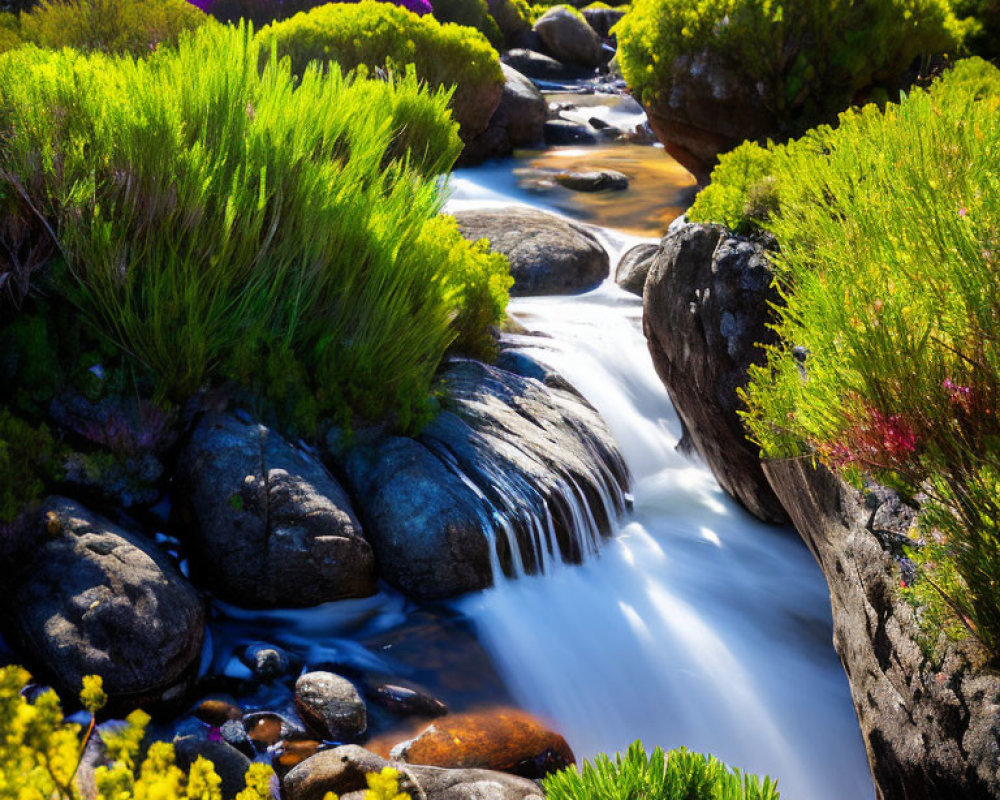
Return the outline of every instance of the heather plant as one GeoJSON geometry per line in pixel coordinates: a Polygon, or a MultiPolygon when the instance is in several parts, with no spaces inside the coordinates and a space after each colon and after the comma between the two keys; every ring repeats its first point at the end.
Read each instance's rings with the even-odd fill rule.
{"type": "Polygon", "coordinates": [[[336,63],[345,71],[361,66],[398,72],[404,71],[411,65],[417,77],[431,87],[455,87],[450,107],[464,137],[469,138],[484,130],[499,101],[505,81],[497,53],[482,34],[468,27],[440,23],[431,16],[420,16],[386,3],[363,0],[358,3],[331,3],[263,29],[259,35],[265,51],[274,46],[280,56],[288,56],[296,73],[301,73],[310,62],[336,63]]]}
{"type": "Polygon", "coordinates": [[[97,50],[113,53],[128,53],[138,56],[147,54],[161,44],[175,44],[181,32],[198,27],[207,19],[204,13],[185,0],[43,0],[38,6],[20,17],[21,39],[48,48],[70,47],[82,50],[97,50]]]}
{"type": "Polygon", "coordinates": [[[154,389],[152,400],[182,402],[204,387],[235,385],[297,415],[289,426],[310,434],[320,417],[390,419],[403,431],[415,430],[432,410],[433,381],[439,362],[456,340],[483,343],[502,316],[509,280],[504,262],[465,242],[456,230],[437,219],[444,198],[438,175],[447,172],[461,147],[447,110],[448,92],[424,89],[412,74],[383,81],[344,77],[336,68],[305,67],[297,78],[286,61],[265,54],[249,30],[211,25],[181,37],[180,44],[143,60],[22,48],[0,57],[0,126],[6,143],[0,154],[0,177],[18,187],[11,213],[44,221],[59,258],[46,270],[54,292],[73,303],[91,330],[115,347],[154,389]],[[404,146],[397,126],[401,117],[422,124],[434,146],[404,146]],[[269,381],[279,373],[299,380],[269,381]]]}
{"type": "Polygon", "coordinates": [[[928,89],[915,90],[898,105],[872,106],[842,115],[837,129],[821,128],[786,146],[747,145],[722,159],[710,187],[699,195],[691,217],[774,234],[781,247],[773,262],[784,303],[776,312],[780,342],[767,350],[767,365],[754,369],[745,395],[747,428],[768,458],[812,456],[856,479],[868,474],[918,500],[922,511],[910,554],[917,571],[901,575],[928,631],[973,634],[995,658],[1000,652],[1000,426],[996,415],[1000,397],[1000,280],[1000,187],[995,168],[1000,151],[1000,71],[978,58],[960,62],[928,89]]]}
{"type": "Polygon", "coordinates": [[[497,50],[501,49],[503,45],[503,36],[497,23],[490,14],[486,0],[435,0],[433,7],[433,15],[439,22],[455,24],[473,28],[481,32],[497,50]]]}
{"type": "Polygon", "coordinates": [[[762,779],[728,767],[713,757],[692,753],[682,748],[665,753],[658,747],[648,757],[641,742],[637,741],[630,746],[625,754],[617,754],[613,760],[603,754],[584,764],[580,773],[573,767],[547,776],[543,781],[546,797],[550,800],[672,800],[780,800],[776,783],[769,778],[762,779]]]}

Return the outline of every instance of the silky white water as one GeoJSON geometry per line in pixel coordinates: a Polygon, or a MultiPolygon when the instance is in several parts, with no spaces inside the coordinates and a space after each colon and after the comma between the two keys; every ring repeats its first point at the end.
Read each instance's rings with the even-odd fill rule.
{"type": "MultiPolygon", "coordinates": [[[[641,330],[641,301],[610,283],[581,296],[517,299],[509,310],[527,328],[547,335],[514,337],[519,347],[564,375],[598,409],[614,435],[634,476],[634,507],[598,554],[579,566],[558,565],[542,576],[500,581],[495,589],[463,599],[461,605],[518,703],[546,719],[565,735],[579,758],[620,750],[639,737],[646,745],[707,751],[740,768],[776,777],[785,800],[871,800],[874,792],[845,674],[833,648],[829,600],[822,574],[793,529],[762,525],[728,499],[707,469],[675,451],[681,425],[653,368],[641,330]]],[[[456,175],[451,209],[526,200],[525,195],[504,195],[478,182],[482,173],[472,170],[456,175]]],[[[628,240],[606,230],[601,235],[616,258],[628,240]]]]}

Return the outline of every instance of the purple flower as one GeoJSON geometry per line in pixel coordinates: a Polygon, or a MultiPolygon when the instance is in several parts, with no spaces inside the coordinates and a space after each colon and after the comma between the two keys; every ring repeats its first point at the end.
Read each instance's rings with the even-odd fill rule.
{"type": "Polygon", "coordinates": [[[188,0],[188,2],[205,12],[207,12],[215,0],[188,0]]]}

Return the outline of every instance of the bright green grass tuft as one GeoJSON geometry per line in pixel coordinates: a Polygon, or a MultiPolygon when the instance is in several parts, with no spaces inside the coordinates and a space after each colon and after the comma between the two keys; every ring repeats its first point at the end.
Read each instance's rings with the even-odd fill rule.
{"type": "Polygon", "coordinates": [[[648,758],[641,742],[631,744],[625,755],[617,754],[614,761],[602,754],[590,762],[586,762],[580,774],[572,767],[544,778],[543,783],[548,800],[779,800],[776,783],[768,778],[761,779],[730,768],[714,758],[689,752],[683,748],[666,753],[657,747],[648,758]]]}
{"type": "Polygon", "coordinates": [[[931,628],[973,633],[994,657],[1000,655],[1000,400],[1000,164],[1000,71],[979,59],[960,62],[927,90],[918,90],[882,111],[873,106],[842,115],[837,129],[821,128],[786,146],[764,149],[748,144],[722,159],[710,186],[700,194],[690,216],[774,234],[781,248],[774,264],[786,305],[776,311],[780,343],[768,349],[767,365],[753,370],[745,398],[747,428],[767,457],[813,456],[854,476],[868,474],[925,500],[913,556],[920,567],[912,593],[931,628]]]}
{"type": "Polygon", "coordinates": [[[477,351],[488,350],[489,328],[501,321],[510,279],[503,261],[465,243],[453,226],[437,217],[444,198],[438,175],[447,172],[461,148],[447,109],[448,93],[423,89],[412,74],[387,81],[343,78],[337,69],[305,68],[297,79],[288,62],[262,56],[258,41],[246,30],[209,24],[144,60],[22,48],[0,56],[0,171],[17,191],[3,196],[6,215],[40,216],[55,237],[65,269],[50,271],[58,292],[74,302],[94,330],[116,345],[138,372],[152,380],[159,397],[182,402],[201,389],[229,384],[250,389],[279,407],[295,409],[295,427],[308,432],[320,418],[391,420],[404,432],[418,428],[432,410],[432,383],[440,360],[457,341],[477,351]],[[401,147],[399,121],[417,120],[434,147],[401,147]],[[279,373],[296,380],[270,380],[279,373]]]}

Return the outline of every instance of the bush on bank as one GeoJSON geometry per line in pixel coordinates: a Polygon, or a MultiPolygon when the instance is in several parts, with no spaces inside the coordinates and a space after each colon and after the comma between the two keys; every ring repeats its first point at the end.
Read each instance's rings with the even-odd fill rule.
{"type": "Polygon", "coordinates": [[[451,109],[465,139],[485,129],[502,93],[504,78],[497,53],[482,34],[468,27],[440,23],[431,16],[418,16],[407,10],[373,0],[363,0],[358,3],[331,3],[263,29],[259,35],[265,52],[273,46],[280,56],[288,56],[296,73],[301,73],[310,62],[336,63],[345,71],[361,66],[400,72],[412,64],[418,78],[435,88],[455,86],[451,109]]]}
{"type": "MultiPolygon", "coordinates": [[[[25,269],[5,254],[31,252],[33,235],[55,244],[29,277],[56,303],[69,304],[90,335],[117,353],[129,377],[122,388],[148,387],[153,400],[181,403],[203,389],[231,385],[290,412],[290,426],[308,434],[320,418],[391,420],[403,431],[413,431],[433,412],[434,375],[447,350],[460,341],[472,355],[489,355],[491,327],[502,318],[509,281],[505,260],[465,243],[453,225],[437,217],[444,199],[437,175],[447,172],[461,148],[447,108],[449,92],[424,89],[412,74],[387,81],[344,78],[338,69],[305,68],[297,79],[287,63],[265,55],[248,30],[211,25],[181,37],[180,45],[140,60],[23,47],[0,56],[1,205],[0,276],[25,269]]],[[[60,354],[76,337],[53,338],[60,354]]],[[[31,358],[8,357],[27,369],[31,358]]]]}
{"type": "Polygon", "coordinates": [[[490,13],[486,0],[436,0],[433,4],[433,15],[440,23],[452,23],[476,29],[484,35],[495,49],[502,49],[504,42],[504,38],[498,25],[490,13]]]}
{"type": "Polygon", "coordinates": [[[599,755],[591,762],[585,762],[580,773],[573,767],[546,777],[543,783],[547,800],[695,800],[780,800],[776,783],[768,778],[762,779],[730,768],[712,757],[689,752],[682,748],[666,753],[657,747],[648,758],[641,742],[631,744],[626,754],[617,754],[613,760],[605,755],[599,755]]]}
{"type": "Polygon", "coordinates": [[[785,303],[776,313],[780,343],[769,349],[766,365],[753,370],[745,396],[748,431],[769,458],[810,455],[850,475],[870,474],[921,500],[923,515],[912,551],[918,574],[902,576],[929,629],[974,634],[994,657],[1000,654],[1000,424],[996,415],[1000,402],[1000,237],[1000,184],[995,176],[1000,149],[1000,70],[972,58],[959,63],[927,90],[916,89],[899,104],[844,113],[837,128],[822,127],[784,146],[745,145],[724,158],[692,210],[692,217],[747,230],[762,229],[776,236],[782,250],[774,262],[785,303]]]}
{"type": "Polygon", "coordinates": [[[965,31],[952,12],[948,0],[864,0],[858,3],[835,0],[697,0],[637,0],[615,28],[619,45],[617,58],[623,75],[634,95],[647,107],[654,130],[681,161],[696,162],[700,173],[717,155],[747,140],[797,136],[816,124],[832,121],[837,113],[864,98],[884,99],[907,82],[906,75],[918,56],[955,52],[965,31]]]}

